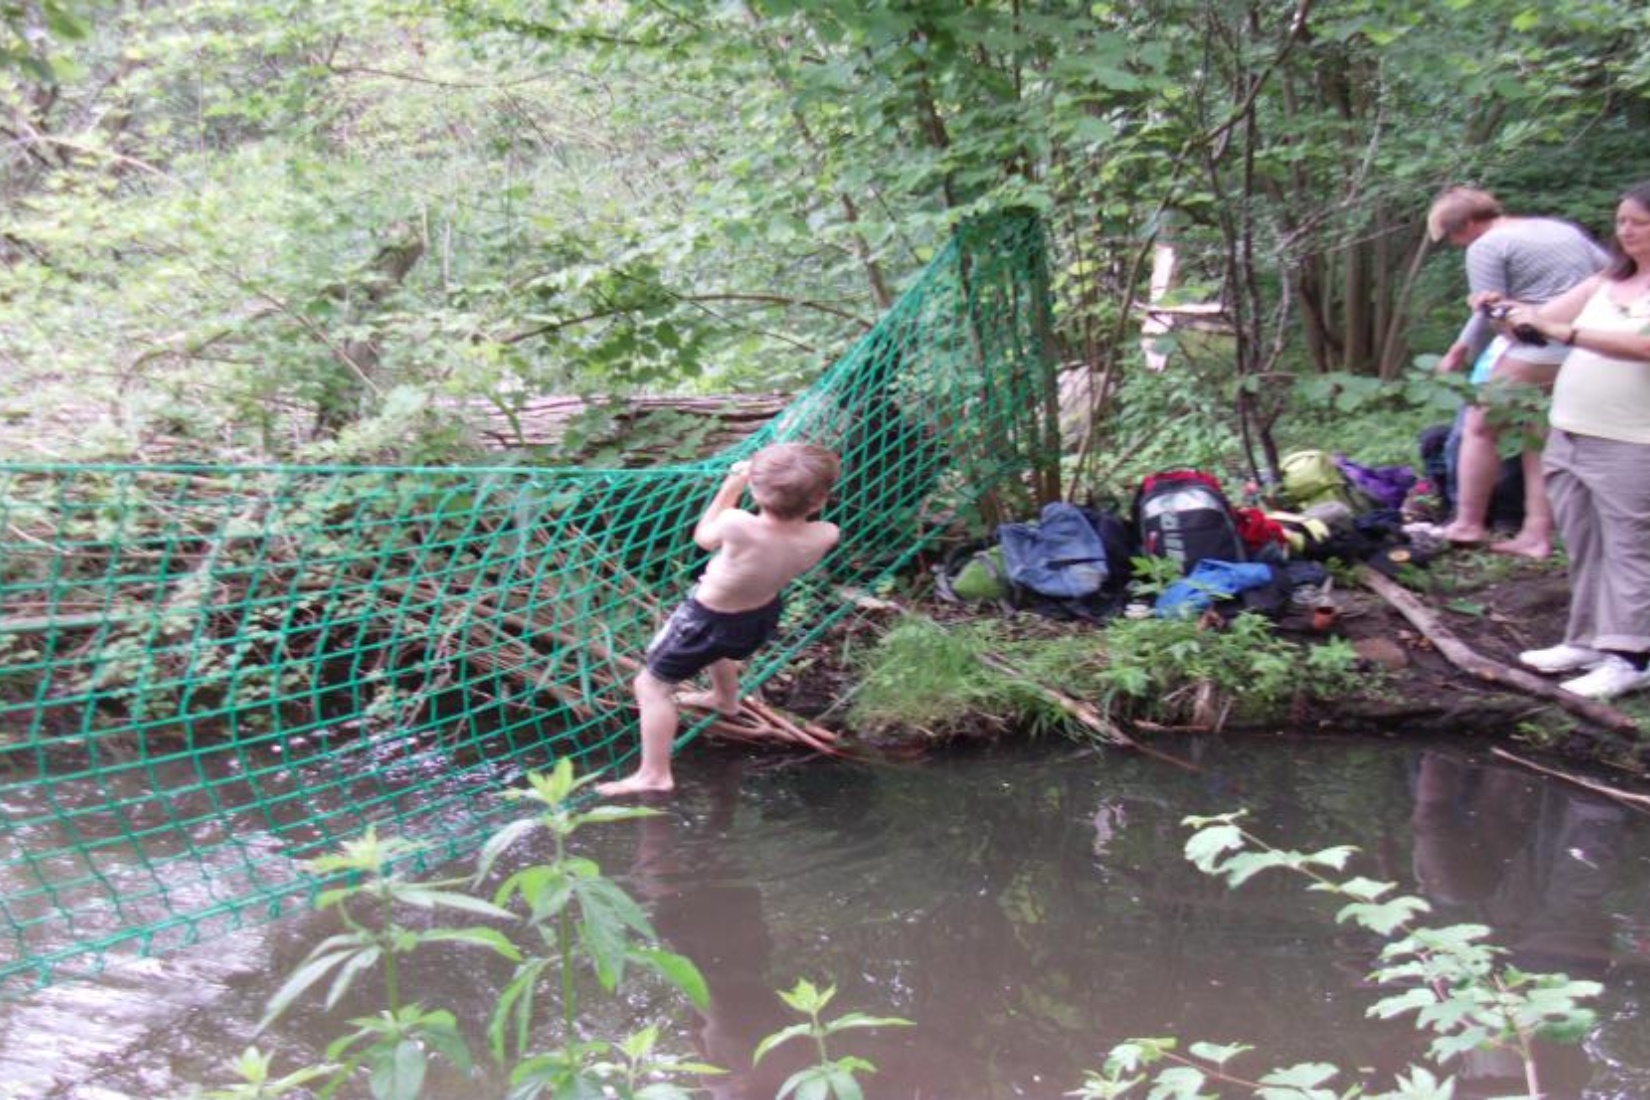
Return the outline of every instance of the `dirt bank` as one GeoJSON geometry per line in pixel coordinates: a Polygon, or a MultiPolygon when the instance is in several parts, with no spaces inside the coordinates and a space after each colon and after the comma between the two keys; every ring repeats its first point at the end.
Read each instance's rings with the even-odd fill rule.
{"type": "MultiPolygon", "coordinates": [[[[1404,587],[1422,611],[1435,620],[1433,630],[1420,628],[1385,597],[1361,585],[1342,582],[1333,593],[1339,614],[1327,631],[1316,629],[1307,610],[1292,610],[1275,628],[1284,636],[1309,645],[1337,635],[1351,641],[1365,662],[1386,672],[1378,691],[1315,703],[1294,722],[1318,734],[1327,731],[1411,737],[1470,736],[1548,761],[1604,765],[1614,777],[1650,775],[1650,693],[1618,700],[1613,707],[1645,733],[1611,728],[1510,683],[1492,670],[1488,676],[1462,669],[1448,655],[1454,641],[1471,653],[1514,670],[1518,651],[1554,644],[1562,639],[1569,593],[1562,562],[1506,558],[1482,552],[1455,552],[1435,559],[1429,568],[1405,575],[1404,587]]],[[[851,691],[852,673],[837,662],[845,647],[841,635],[830,639],[767,687],[767,697],[781,706],[840,728],[841,708],[832,706],[851,691]]],[[[1278,732],[1277,722],[1255,729],[1227,728],[1223,734],[1278,732]]],[[[950,606],[919,608],[942,617],[958,613],[950,606]]],[[[1094,630],[1086,624],[1064,624],[1036,629],[1094,630]]],[[[912,738],[932,745],[926,733],[912,738]]],[[[1145,741],[1150,733],[1131,731],[1145,741]]]]}

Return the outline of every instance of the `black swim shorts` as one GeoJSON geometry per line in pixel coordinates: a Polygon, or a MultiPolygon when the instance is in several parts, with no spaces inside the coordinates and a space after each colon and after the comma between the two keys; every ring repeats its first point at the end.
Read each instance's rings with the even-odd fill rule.
{"type": "Polygon", "coordinates": [[[685,681],[719,659],[745,660],[762,646],[776,631],[782,610],[782,601],[778,598],[763,607],[739,612],[728,613],[711,610],[689,596],[671,615],[650,644],[646,654],[646,668],[659,680],[671,683],[685,681]]]}

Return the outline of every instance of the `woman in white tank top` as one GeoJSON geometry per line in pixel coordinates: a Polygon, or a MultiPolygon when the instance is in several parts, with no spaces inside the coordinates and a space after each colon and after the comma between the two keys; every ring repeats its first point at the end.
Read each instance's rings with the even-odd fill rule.
{"type": "Polygon", "coordinates": [[[1555,382],[1543,468],[1557,524],[1569,555],[1572,593],[1566,636],[1559,645],[1520,654],[1523,663],[1544,672],[1586,672],[1561,684],[1567,691],[1605,700],[1650,685],[1650,184],[1650,180],[1628,190],[1617,205],[1613,262],[1609,268],[1539,308],[1514,303],[1502,324],[1531,326],[1549,340],[1572,348],[1555,382]]]}

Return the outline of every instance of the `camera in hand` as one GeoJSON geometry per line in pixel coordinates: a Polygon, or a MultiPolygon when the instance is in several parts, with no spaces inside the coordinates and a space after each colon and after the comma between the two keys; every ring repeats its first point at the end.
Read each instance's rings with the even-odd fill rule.
{"type": "MultiPolygon", "coordinates": [[[[1548,339],[1527,322],[1511,326],[1511,333],[1515,340],[1521,343],[1533,346],[1544,346],[1548,344],[1548,339]]],[[[1509,304],[1497,303],[1487,303],[1480,307],[1485,316],[1494,321],[1504,321],[1515,307],[1509,304]]]]}

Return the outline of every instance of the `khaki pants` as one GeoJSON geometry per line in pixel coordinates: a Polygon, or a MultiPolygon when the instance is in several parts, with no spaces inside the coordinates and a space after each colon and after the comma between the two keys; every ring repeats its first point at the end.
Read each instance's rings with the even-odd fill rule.
{"type": "Polygon", "coordinates": [[[1650,446],[1552,430],[1542,453],[1547,492],[1570,560],[1571,596],[1566,643],[1597,649],[1638,653],[1650,652],[1650,446]]]}

